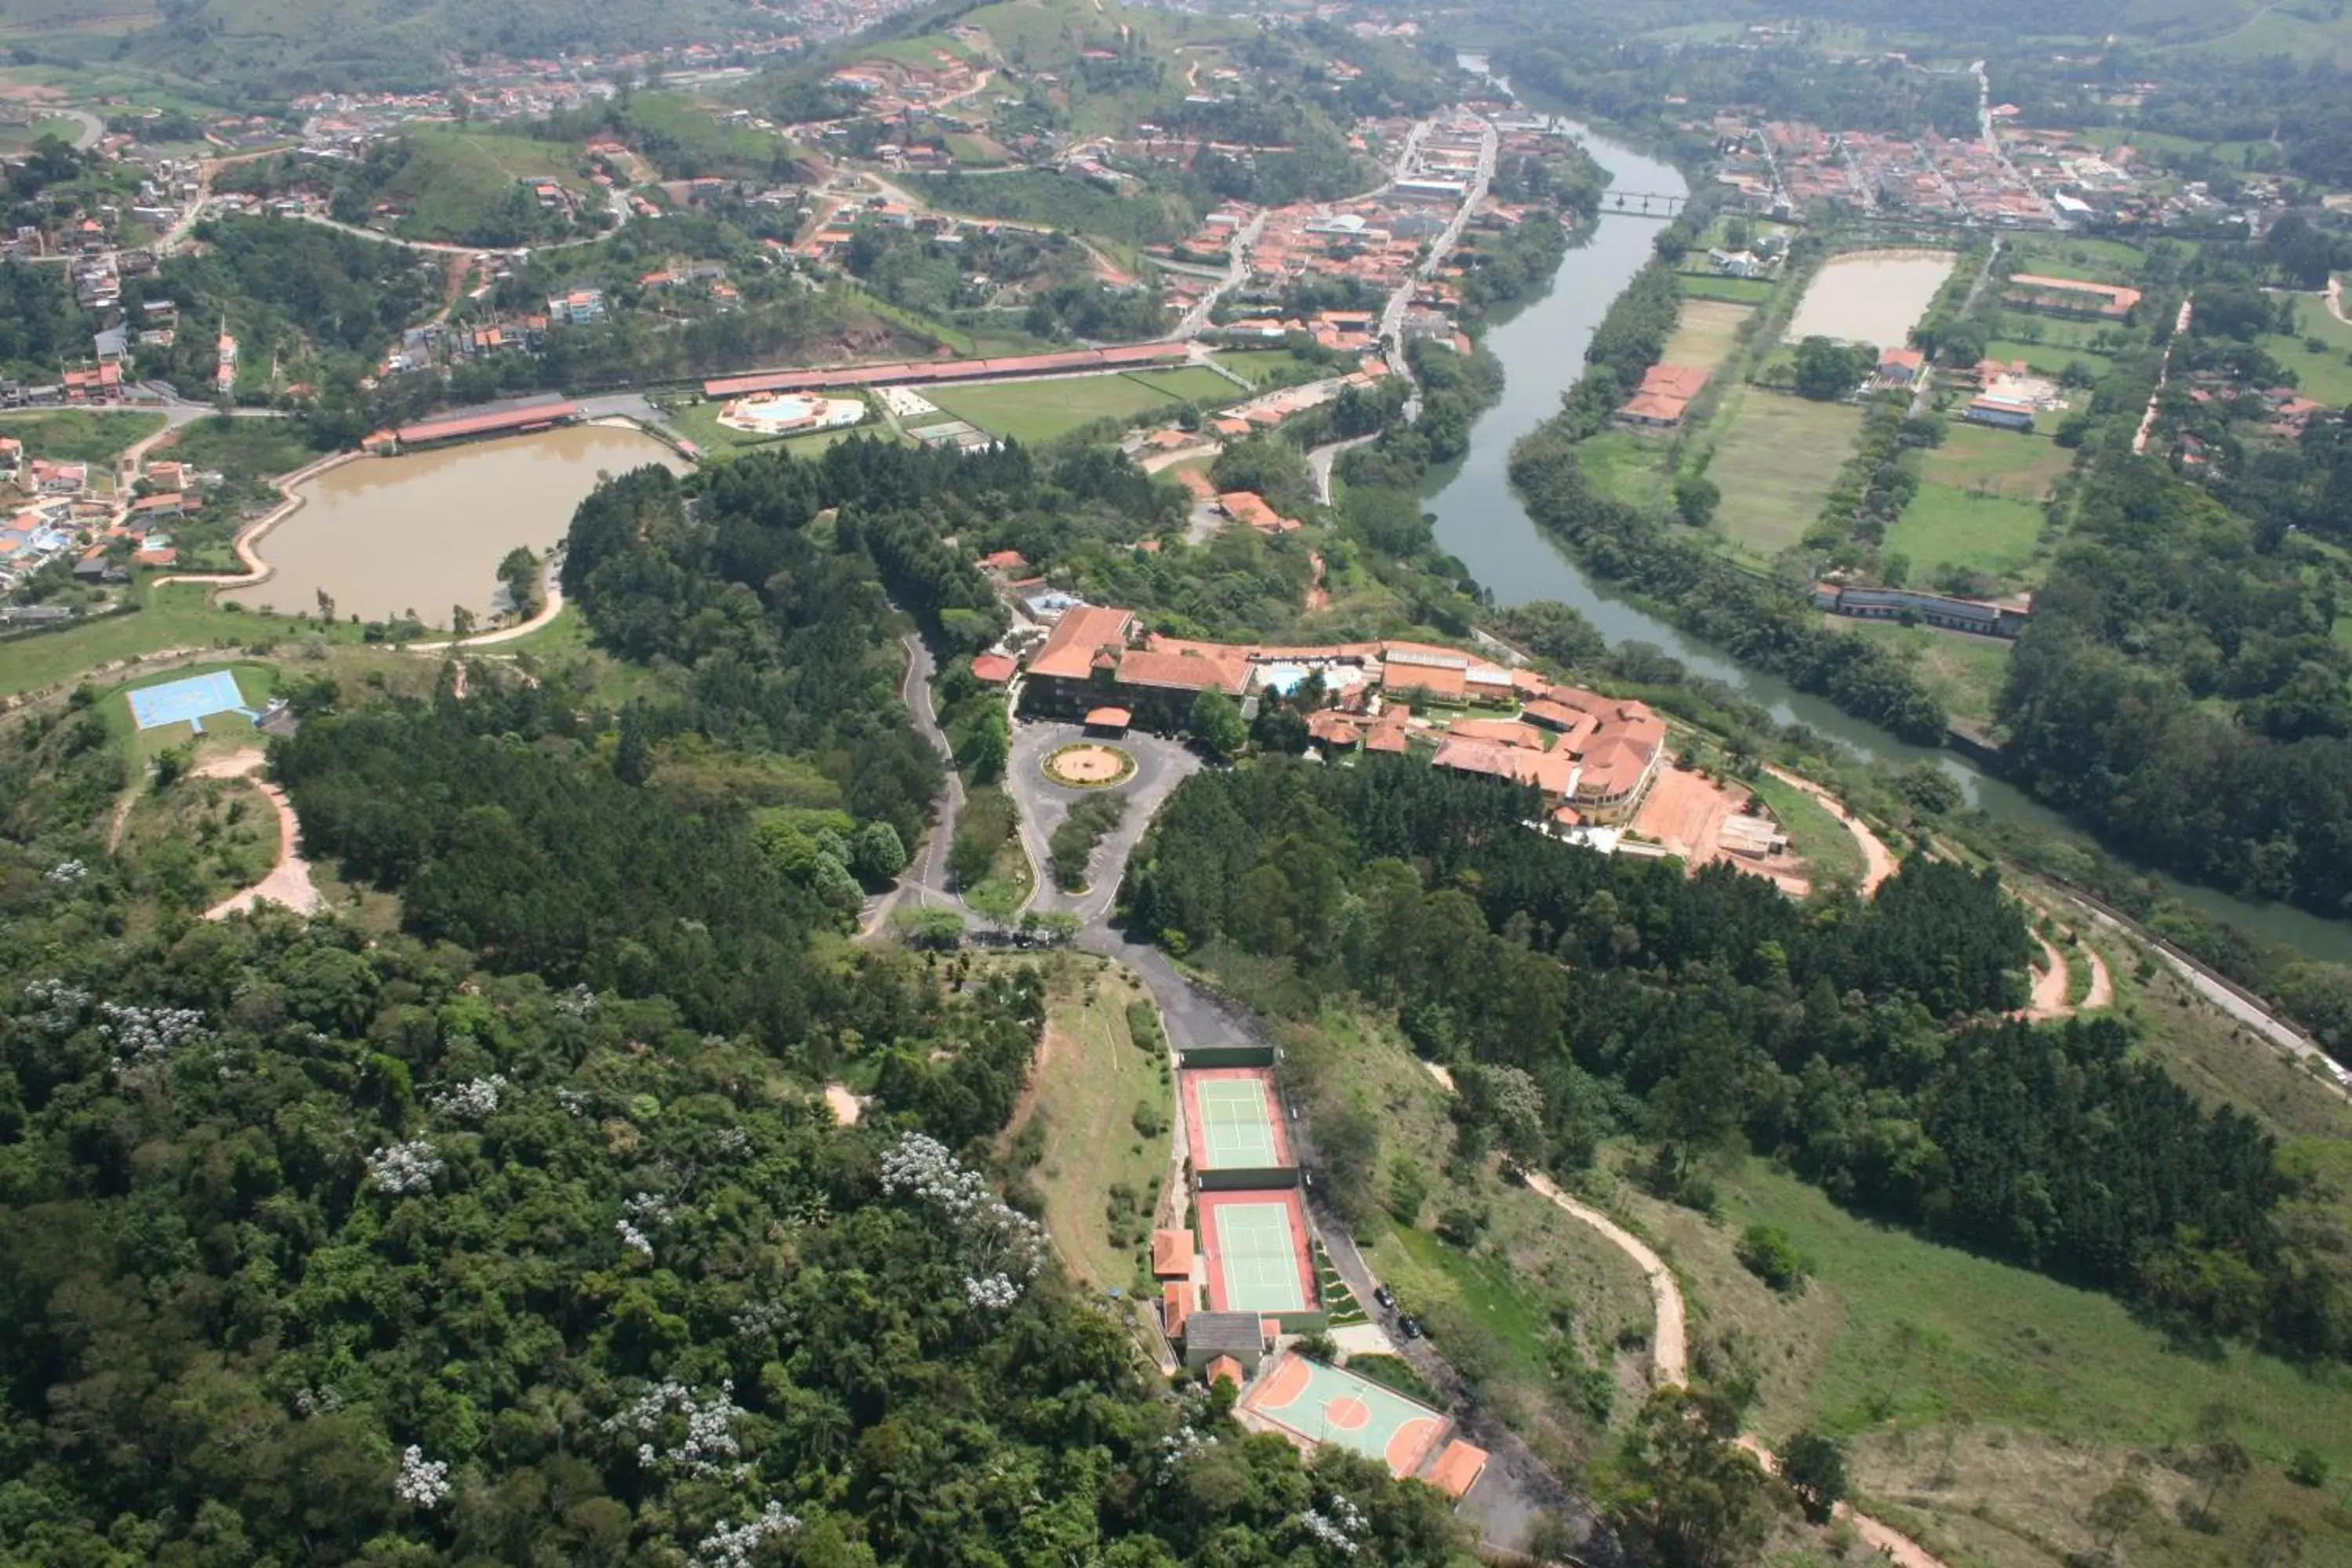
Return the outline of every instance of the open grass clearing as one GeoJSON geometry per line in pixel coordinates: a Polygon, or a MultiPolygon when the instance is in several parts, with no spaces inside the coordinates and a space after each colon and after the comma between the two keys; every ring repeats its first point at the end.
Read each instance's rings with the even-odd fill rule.
{"type": "Polygon", "coordinates": [[[1167,398],[1209,405],[1220,405],[1240,400],[1245,394],[1228,378],[1204,367],[1189,366],[1170,370],[1129,373],[1127,378],[1167,398]]]}
{"type": "MultiPolygon", "coordinates": [[[[2147,258],[2141,248],[2123,241],[2085,237],[2052,235],[2028,237],[2015,240],[2017,259],[2011,271],[2130,285],[2137,281],[2147,258]]],[[[2137,144],[2142,140],[2136,132],[2131,139],[2137,144]]]]}
{"type": "Polygon", "coordinates": [[[1729,396],[1715,422],[1721,431],[1707,474],[1722,491],[1716,520],[1723,533],[1750,552],[1768,559],[1798,542],[1819,517],[1840,468],[1851,453],[1863,419],[1860,410],[1852,406],[1747,390],[1729,396]]]}
{"type": "Polygon", "coordinates": [[[1678,289],[1685,300],[1721,301],[1751,306],[1759,304],[1769,299],[1775,285],[1769,280],[1683,273],[1677,275],[1678,289]]]}
{"type": "Polygon", "coordinates": [[[1138,1047],[1129,1026],[1128,1007],[1150,996],[1128,970],[1091,955],[1057,952],[1046,961],[1047,1014],[1045,1033],[1012,1138],[1036,1137],[1043,1152],[1030,1177],[1045,1200],[1045,1223],[1057,1250],[1076,1275],[1099,1288],[1132,1289],[1143,1268],[1150,1226],[1171,1159],[1166,1128],[1172,1117],[1173,1088],[1163,1050],[1138,1047]],[[1162,1131],[1148,1136],[1136,1128],[1138,1109],[1156,1107],[1162,1131]]]}
{"type": "Polygon", "coordinates": [[[1807,863],[1815,885],[1832,881],[1858,888],[1867,869],[1862,848],[1847,827],[1812,795],[1760,772],[1756,777],[1737,781],[1762,801],[1789,837],[1791,850],[1807,863]]]}
{"type": "Polygon", "coordinates": [[[1884,552],[1901,554],[1909,562],[1911,582],[1928,582],[1948,567],[1966,568],[1997,580],[2020,581],[2034,576],[2035,557],[2047,520],[2041,507],[1997,494],[1974,492],[1929,482],[1919,487],[1899,518],[1885,531],[1884,552]]]}
{"type": "Polygon", "coordinates": [[[1664,347],[1661,363],[1715,371],[1732,355],[1739,344],[1738,329],[1753,313],[1749,306],[1717,300],[1685,298],[1681,306],[1675,331],[1664,347]]]}
{"type": "Polygon", "coordinates": [[[2298,331],[2294,335],[2276,335],[2262,339],[2263,348],[2295,374],[2298,389],[2306,396],[2336,407],[2352,403],[2352,327],[2333,319],[2321,300],[2300,297],[2294,301],[2298,331]]]}
{"type": "Polygon", "coordinates": [[[1047,380],[926,389],[925,395],[940,408],[993,435],[1030,443],[1048,441],[1107,416],[1129,420],[1180,401],[1124,374],[1112,374],[1047,380]]]}
{"type": "Polygon", "coordinates": [[[2072,467],[2075,455],[2045,436],[1952,422],[1941,445],[1922,451],[1920,473],[1924,482],[2031,503],[2046,500],[2056,479],[2072,467]]]}
{"type": "Polygon", "coordinates": [[[208,590],[200,584],[175,584],[146,592],[144,608],[94,617],[65,629],[0,640],[0,696],[13,696],[71,683],[85,674],[169,649],[264,650],[280,643],[320,637],[338,643],[357,643],[362,628],[346,622],[331,628],[286,617],[229,610],[208,603],[208,590]]]}
{"type": "Polygon", "coordinates": [[[2132,1542],[2134,1568],[2248,1562],[2247,1545],[2267,1513],[2286,1512],[2310,1531],[2315,1561],[2342,1561],[2352,1536],[2325,1516],[2327,1497],[2287,1484],[2278,1468],[2298,1447],[2314,1447],[2341,1475],[2352,1458],[2352,1427],[2342,1420],[2352,1376],[2341,1366],[2314,1373],[2235,1347],[2210,1355],[2179,1352],[2114,1300],[1844,1214],[1816,1190],[1751,1158],[1719,1172],[1720,1224],[1622,1188],[1611,1200],[1663,1241],[1690,1299],[1699,1363],[1728,1361],[1755,1370],[1759,1396],[1749,1421],[1769,1442],[1811,1425],[1851,1439],[1864,1503],[1951,1560],[1998,1568],[2047,1568],[2091,1543],[2083,1519],[2092,1498],[2141,1456],[2160,1506],[2203,1486],[2167,1467],[2198,1444],[2200,1420],[2218,1405],[2255,1458],[2255,1473],[2218,1509],[2225,1526],[2217,1539],[2165,1521],[2132,1542]],[[1738,1235],[1754,1222],[1780,1228],[1809,1260],[1814,1277],[1797,1295],[1780,1297],[1747,1273],[1733,1256],[1738,1235]]]}
{"type": "Polygon", "coordinates": [[[2034,342],[2012,339],[1998,339],[1988,342],[1985,357],[2008,364],[2022,360],[2032,369],[2046,376],[2058,377],[2071,365],[2079,363],[2102,374],[2112,365],[2110,356],[2094,350],[2049,342],[2034,342]]]}
{"type": "Polygon", "coordinates": [[[581,170],[582,153],[572,145],[451,126],[414,125],[407,130],[411,161],[384,188],[384,198],[404,212],[398,229],[408,237],[465,243],[524,180],[550,179],[564,186],[577,203],[593,205],[601,200],[581,170]]]}
{"type": "Polygon", "coordinates": [[[109,463],[121,451],[163,427],[163,415],[142,412],[103,412],[82,409],[58,409],[35,412],[16,412],[0,416],[0,435],[22,441],[26,457],[97,464],[109,463]]]}
{"type": "Polygon", "coordinates": [[[1830,616],[1823,618],[1832,630],[1862,637],[1895,650],[1911,668],[1949,715],[1979,723],[1990,722],[1999,691],[2005,682],[2011,645],[2006,641],[1924,626],[1906,626],[1898,623],[1830,616]]]}
{"type": "Polygon", "coordinates": [[[1661,504],[1669,493],[1668,440],[1627,430],[1609,430],[1578,444],[1577,458],[1587,478],[1602,492],[1631,505],[1661,504]]]}
{"type": "Polygon", "coordinates": [[[110,731],[137,763],[150,762],[165,751],[193,742],[198,751],[233,750],[254,742],[253,721],[235,711],[219,711],[205,716],[200,736],[185,722],[170,723],[145,730],[138,728],[128,697],[131,691],[199,677],[216,671],[227,673],[235,682],[245,706],[257,713],[275,690],[278,675],[274,666],[251,659],[192,665],[135,678],[112,689],[101,701],[100,711],[110,731]]]}
{"type": "Polygon", "coordinates": [[[1286,349],[1220,351],[1213,356],[1218,363],[1256,385],[1309,378],[1309,367],[1296,354],[1286,349]]]}

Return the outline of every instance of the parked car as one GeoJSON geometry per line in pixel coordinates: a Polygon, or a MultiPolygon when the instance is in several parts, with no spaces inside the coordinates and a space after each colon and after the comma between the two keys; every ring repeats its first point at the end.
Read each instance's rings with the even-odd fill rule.
{"type": "Polygon", "coordinates": [[[1381,1309],[1393,1310],[1395,1305],[1395,1298],[1390,1288],[1383,1284],[1377,1287],[1373,1294],[1375,1300],[1381,1309]]]}
{"type": "Polygon", "coordinates": [[[1410,1315],[1401,1317],[1398,1325],[1400,1331],[1407,1340],[1418,1340],[1423,1337],[1423,1331],[1417,1319],[1410,1315]]]}

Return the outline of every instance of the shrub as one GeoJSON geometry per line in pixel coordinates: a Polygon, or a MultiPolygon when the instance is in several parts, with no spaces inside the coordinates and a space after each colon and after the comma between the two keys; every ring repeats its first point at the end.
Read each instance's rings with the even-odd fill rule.
{"type": "Polygon", "coordinates": [[[1748,1226],[1737,1247],[1737,1256],[1743,1266],[1776,1290],[1789,1293],[1800,1287],[1810,1271],[1810,1265],[1788,1237],[1774,1227],[1759,1224],[1748,1226]]]}

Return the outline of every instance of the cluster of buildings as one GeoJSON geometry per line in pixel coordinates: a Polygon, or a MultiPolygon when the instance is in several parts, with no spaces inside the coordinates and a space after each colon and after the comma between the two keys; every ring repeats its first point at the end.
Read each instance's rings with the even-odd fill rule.
{"type": "Polygon", "coordinates": [[[1070,604],[1059,609],[1045,640],[1026,659],[1021,699],[1027,712],[1076,720],[1103,730],[1184,728],[1202,693],[1215,691],[1239,703],[1318,687],[1325,703],[1308,715],[1309,734],[1327,755],[1429,749],[1433,765],[1531,784],[1541,790],[1552,825],[1561,828],[1624,823],[1634,815],[1668,756],[1666,723],[1641,703],[1602,697],[1445,647],[1397,640],[1299,647],[1217,644],[1147,633],[1134,611],[1070,604]]]}
{"type": "Polygon", "coordinates": [[[2000,149],[1975,139],[1953,139],[1930,132],[1914,139],[1860,131],[1834,132],[1803,121],[1752,121],[1734,115],[1718,117],[1714,127],[1726,156],[1718,177],[1742,193],[1750,209],[1781,218],[1800,217],[1825,206],[1895,214],[1912,220],[1978,226],[2055,227],[2052,205],[2000,149]]]}
{"type": "MultiPolygon", "coordinates": [[[[17,437],[0,437],[0,505],[10,509],[0,523],[0,594],[13,590],[53,561],[70,558],[75,582],[97,586],[128,580],[129,567],[168,568],[179,559],[170,529],[204,507],[203,490],[222,481],[219,474],[205,474],[176,459],[159,458],[108,475],[88,463],[31,457],[17,437]]],[[[71,620],[78,612],[59,604],[0,607],[0,628],[16,629],[71,620]]]]}
{"type": "Polygon", "coordinates": [[[1816,609],[1858,619],[1896,621],[2009,639],[2018,637],[2031,616],[2030,602],[1983,602],[1910,589],[1857,586],[1831,579],[1815,583],[1810,598],[1816,609]]]}

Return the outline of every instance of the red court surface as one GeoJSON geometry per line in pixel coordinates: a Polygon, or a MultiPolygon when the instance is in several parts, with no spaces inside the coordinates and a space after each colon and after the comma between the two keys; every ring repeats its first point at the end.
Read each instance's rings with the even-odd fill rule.
{"type": "Polygon", "coordinates": [[[1195,1172],[1231,1169],[1287,1169],[1294,1163],[1271,1072],[1259,1067],[1185,1069],[1179,1074],[1185,1105],[1188,1153],[1195,1172]]]}
{"type": "Polygon", "coordinates": [[[1268,1363],[1243,1400],[1242,1410],[1301,1444],[1336,1443],[1363,1456],[1385,1463],[1396,1477],[1411,1476],[1421,1470],[1450,1426],[1445,1416],[1402,1394],[1343,1370],[1286,1352],[1268,1363]]]}
{"type": "Polygon", "coordinates": [[[1318,1300],[1306,1218],[1297,1189],[1199,1193],[1196,1201],[1199,1234],[1209,1262],[1208,1287],[1211,1310],[1271,1314],[1314,1310],[1318,1300]]]}

